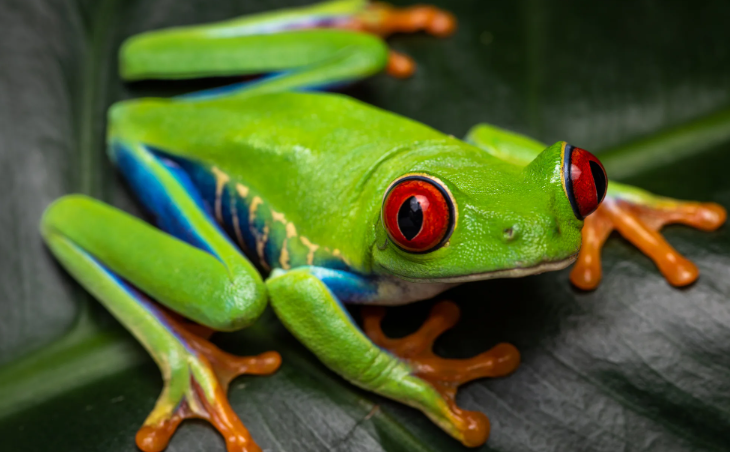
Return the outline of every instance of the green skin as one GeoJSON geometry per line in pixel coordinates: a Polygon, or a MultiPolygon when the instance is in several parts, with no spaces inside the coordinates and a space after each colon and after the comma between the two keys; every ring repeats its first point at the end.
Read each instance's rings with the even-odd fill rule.
{"type": "MultiPolygon", "coordinates": [[[[120,147],[157,182],[208,249],[186,243],[118,210],[83,196],[66,196],[49,207],[42,220],[42,235],[60,262],[140,340],[161,367],[167,386],[145,425],[154,425],[169,417],[182,400],[195,405],[191,377],[197,381],[209,401],[214,401],[215,376],[149,306],[110,274],[116,274],[164,306],[196,322],[223,332],[250,326],[269,301],[284,324],[331,369],[357,385],[420,409],[448,433],[463,441],[461,429],[441,395],[427,382],[415,376],[407,363],[375,346],[354,324],[340,302],[395,304],[429,298],[457,283],[488,278],[521,276],[566,267],[580,250],[582,221],[576,219],[564,190],[561,169],[562,142],[549,146],[485,124],[475,127],[464,142],[416,122],[339,95],[294,93],[289,91],[351,81],[382,71],[387,59],[387,48],[379,37],[333,29],[273,31],[269,29],[314,17],[352,15],[363,8],[363,2],[347,0],[245,18],[219,24],[159,31],[131,38],[121,50],[121,72],[124,79],[163,78],[167,79],[291,71],[223,93],[209,93],[187,98],[134,100],[117,103],[110,109],[108,134],[112,161],[120,162],[120,147]],[[394,180],[411,173],[426,174],[441,181],[453,195],[457,211],[456,227],[446,245],[428,254],[410,254],[391,244],[380,217],[384,193],[394,180]],[[224,196],[247,207],[251,222],[239,226],[253,232],[257,249],[240,250],[151,151],[151,147],[196,164],[215,176],[217,195],[212,214],[220,219],[224,196]],[[359,298],[329,287],[321,272],[334,264],[371,291],[359,298]],[[252,262],[273,270],[265,281],[252,262]]],[[[612,184],[609,196],[633,189],[612,184]]]]}

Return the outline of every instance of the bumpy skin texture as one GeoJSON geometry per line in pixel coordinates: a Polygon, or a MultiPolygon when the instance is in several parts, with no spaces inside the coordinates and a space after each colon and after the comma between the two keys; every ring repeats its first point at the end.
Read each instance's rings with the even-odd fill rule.
{"type": "Polygon", "coordinates": [[[475,378],[506,376],[518,366],[520,353],[505,343],[468,360],[445,360],[432,354],[432,342],[459,319],[456,305],[440,305],[418,333],[398,341],[385,338],[379,328],[380,313],[366,314],[366,334],[359,330],[341,303],[395,304],[427,299],[458,283],[494,277],[518,276],[565,267],[579,254],[583,223],[576,218],[563,186],[564,141],[548,147],[487,125],[474,130],[467,143],[423,125],[339,95],[292,93],[350,82],[387,68],[396,77],[413,70],[413,64],[403,70],[403,56],[391,54],[380,37],[393,32],[425,30],[440,37],[453,31],[453,17],[430,6],[398,10],[357,0],[342,0],[304,8],[264,14],[221,23],[147,33],[126,42],[120,53],[121,74],[128,79],[201,77],[281,71],[279,75],[172,99],[140,99],[118,103],[109,111],[109,154],[160,229],[87,197],[67,196],[47,208],[40,231],[57,259],[139,339],[159,365],[166,383],[157,404],[137,435],[137,445],[146,452],[162,451],[182,419],[193,417],[209,420],[224,436],[229,452],[260,450],[228,404],[225,393],[229,380],[240,374],[268,374],[277,370],[281,359],[275,351],[241,359],[222,352],[205,340],[210,332],[235,330],[253,323],[269,301],[284,324],[331,369],[357,385],[418,408],[447,432],[469,447],[485,443],[490,429],[485,415],[460,409],[454,401],[458,385],[475,378]],[[393,181],[410,174],[428,178],[446,192],[455,205],[453,231],[442,247],[424,254],[409,253],[391,243],[381,219],[382,198],[393,181]],[[265,283],[257,266],[269,276],[265,283]]]}
{"type": "MultiPolygon", "coordinates": [[[[560,261],[579,251],[581,222],[576,219],[563,190],[560,177],[561,142],[553,146],[526,168],[506,163],[475,147],[420,124],[337,94],[278,93],[242,98],[227,98],[184,102],[157,99],[126,102],[113,107],[110,114],[110,136],[147,144],[210,169],[214,166],[228,177],[255,191],[270,208],[285,215],[298,234],[323,247],[339,250],[352,269],[361,274],[393,274],[409,279],[432,279],[532,266],[548,261],[560,261]],[[396,178],[409,173],[423,173],[440,179],[453,194],[457,208],[457,224],[448,246],[424,256],[405,253],[389,245],[379,222],[383,193],[396,178]],[[196,129],[206,132],[197,136],[185,132],[196,129]],[[504,231],[511,227],[514,235],[506,237],[504,231]],[[286,134],[274,134],[273,130],[285,130],[286,134]]],[[[279,267],[278,259],[268,264],[279,267]]]]}

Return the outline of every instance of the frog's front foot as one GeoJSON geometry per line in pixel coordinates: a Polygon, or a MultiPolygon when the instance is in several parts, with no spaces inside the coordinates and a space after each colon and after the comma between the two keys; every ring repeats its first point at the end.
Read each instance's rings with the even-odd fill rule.
{"type": "Polygon", "coordinates": [[[483,444],[489,436],[490,425],[487,417],[479,412],[463,410],[456,405],[455,398],[458,387],[467,382],[484,377],[502,377],[511,373],[519,366],[520,354],[515,347],[506,343],[502,343],[479,355],[468,359],[447,359],[436,356],[432,350],[434,341],[444,332],[456,324],[459,317],[459,307],[451,302],[440,302],[434,306],[428,319],[417,332],[400,339],[392,339],[385,336],[381,328],[381,321],[386,313],[383,307],[368,307],[363,310],[364,331],[374,343],[402,359],[412,367],[415,375],[433,386],[445,401],[449,413],[439,413],[449,419],[459,431],[455,435],[467,446],[474,447],[483,444]]]}
{"type": "Polygon", "coordinates": [[[208,420],[224,437],[228,452],[259,452],[259,448],[229,404],[226,393],[229,382],[236,377],[243,374],[266,375],[275,372],[281,364],[280,355],[274,351],[251,357],[239,357],[223,352],[205,339],[194,334],[197,330],[176,320],[166,313],[159,313],[177,337],[178,344],[170,344],[169,352],[155,356],[163,372],[164,388],[155,406],[136,436],[136,444],[143,452],[156,452],[164,450],[181,421],[188,418],[196,418],[208,420]]]}
{"type": "MultiPolygon", "coordinates": [[[[430,5],[419,5],[402,8],[397,8],[385,3],[374,3],[358,14],[350,21],[345,24],[345,28],[350,28],[386,37],[396,33],[412,33],[423,31],[437,37],[447,37],[456,31],[457,22],[453,14],[430,5]]],[[[398,52],[391,50],[389,56],[387,68],[387,74],[397,78],[407,78],[414,73],[416,66],[412,58],[398,52]]]]}
{"type": "Polygon", "coordinates": [[[577,262],[570,275],[571,282],[580,289],[588,290],[596,288],[600,282],[602,276],[600,260],[600,251],[606,239],[614,229],[652,259],[669,283],[675,286],[684,286],[692,283],[698,278],[699,272],[696,266],[677,252],[658,232],[664,225],[680,223],[706,231],[715,230],[725,222],[727,214],[723,207],[714,203],[685,202],[667,198],[656,197],[647,193],[638,191],[625,197],[609,195],[594,213],[586,218],[582,232],[583,244],[577,262]]]}

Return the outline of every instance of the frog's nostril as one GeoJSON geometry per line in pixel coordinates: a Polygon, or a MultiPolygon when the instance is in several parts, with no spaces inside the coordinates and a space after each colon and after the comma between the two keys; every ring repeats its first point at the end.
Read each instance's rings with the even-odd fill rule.
{"type": "Polygon", "coordinates": [[[509,227],[505,229],[504,228],[503,234],[504,240],[507,241],[512,241],[515,237],[516,236],[514,227],[509,227]]]}

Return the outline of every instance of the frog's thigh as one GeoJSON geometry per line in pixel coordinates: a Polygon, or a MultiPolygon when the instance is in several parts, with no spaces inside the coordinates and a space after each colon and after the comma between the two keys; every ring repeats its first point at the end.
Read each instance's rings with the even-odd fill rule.
{"type": "MultiPolygon", "coordinates": [[[[360,331],[336,295],[362,297],[368,298],[377,293],[377,283],[346,272],[339,272],[311,267],[306,267],[285,272],[277,270],[267,282],[273,308],[286,327],[327,366],[354,384],[419,409],[444,430],[467,445],[476,446],[485,442],[489,429],[489,423],[484,414],[462,410],[456,406],[453,398],[460,383],[477,377],[502,375],[514,369],[516,363],[499,364],[506,355],[514,356],[512,346],[499,346],[481,356],[461,362],[456,360],[446,360],[431,355],[422,360],[426,354],[405,358],[378,339],[381,348],[360,331]],[[462,379],[461,368],[468,369],[466,379],[462,379]],[[316,276],[323,276],[324,281],[316,276]]],[[[433,336],[435,323],[429,322],[416,334],[420,337],[433,336]]],[[[430,342],[424,340],[423,345],[430,351],[430,342]]]]}
{"type": "MultiPolygon", "coordinates": [[[[161,303],[188,318],[216,330],[234,330],[247,326],[259,316],[266,304],[266,289],[258,274],[242,256],[232,265],[227,265],[215,256],[156,229],[143,221],[105,204],[84,196],[72,195],[60,199],[48,208],[42,220],[42,233],[55,253],[55,244],[62,244],[62,249],[75,250],[81,255],[93,260],[161,303]]],[[[63,253],[58,257],[65,265],[64,256],[73,254],[63,253]]]]}
{"type": "Polygon", "coordinates": [[[193,97],[241,92],[278,92],[300,88],[320,88],[343,83],[372,75],[383,69],[388,62],[388,49],[383,40],[375,36],[351,31],[330,29],[319,29],[292,31],[280,33],[223,37],[209,33],[190,32],[173,29],[141,35],[130,39],[122,48],[120,59],[122,77],[129,80],[151,78],[170,79],[274,73],[278,75],[231,86],[222,91],[218,89],[194,94],[193,97]]]}
{"type": "Polygon", "coordinates": [[[263,305],[254,295],[264,289],[257,287],[253,278],[237,278],[231,275],[220,261],[208,253],[170,236],[125,213],[87,197],[67,196],[57,201],[47,209],[42,221],[42,234],[54,254],[68,271],[88,290],[133,334],[155,359],[164,378],[164,389],[155,406],[137,435],[137,444],[144,452],[156,452],[164,448],[181,420],[188,417],[209,419],[226,439],[230,451],[259,450],[227,402],[225,391],[230,379],[243,373],[266,374],[275,371],[281,362],[276,352],[265,353],[257,357],[236,357],[220,351],[145,297],[139,288],[189,317],[214,328],[225,329],[249,323],[259,315],[263,305]]]}
{"type": "Polygon", "coordinates": [[[266,302],[266,290],[258,272],[226,235],[203,207],[199,194],[185,173],[179,168],[159,157],[143,145],[114,140],[111,146],[112,157],[147,210],[153,214],[159,227],[182,241],[177,240],[149,227],[137,228],[137,236],[130,235],[109,240],[109,232],[103,229],[86,227],[89,231],[75,233],[74,241],[94,241],[83,247],[93,255],[104,252],[103,263],[163,304],[184,316],[217,330],[234,330],[250,324],[264,309],[266,302]]]}

